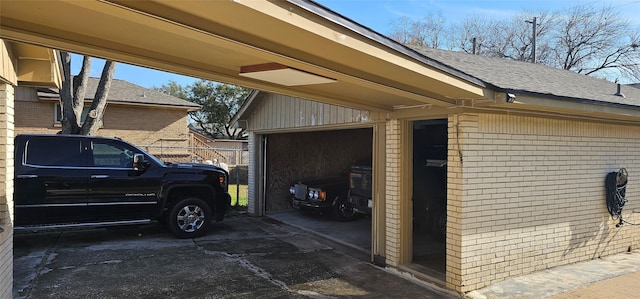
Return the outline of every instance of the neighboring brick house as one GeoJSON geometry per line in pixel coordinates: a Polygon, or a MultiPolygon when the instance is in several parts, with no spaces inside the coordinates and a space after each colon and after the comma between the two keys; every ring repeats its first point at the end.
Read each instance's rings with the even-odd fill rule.
{"type": "MultiPolygon", "coordinates": [[[[109,90],[108,99],[103,121],[103,127],[98,130],[98,135],[121,138],[134,144],[165,160],[189,160],[190,156],[187,150],[189,143],[188,112],[200,109],[199,105],[118,79],[114,79],[109,90]]],[[[60,121],[61,117],[58,90],[51,88],[17,87],[15,97],[15,133],[50,133],[55,134],[61,130],[60,121]]],[[[89,78],[86,94],[85,111],[89,109],[100,78],[89,78]]]]}

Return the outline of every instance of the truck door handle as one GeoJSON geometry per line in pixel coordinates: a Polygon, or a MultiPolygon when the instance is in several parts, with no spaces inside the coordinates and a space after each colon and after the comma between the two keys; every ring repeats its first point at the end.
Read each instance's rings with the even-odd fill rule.
{"type": "Polygon", "coordinates": [[[37,175],[32,174],[28,175],[17,175],[16,177],[20,179],[21,179],[37,178],[39,176],[37,175]]]}
{"type": "Polygon", "coordinates": [[[91,178],[94,179],[105,179],[110,177],[107,175],[91,175],[91,178]]]}

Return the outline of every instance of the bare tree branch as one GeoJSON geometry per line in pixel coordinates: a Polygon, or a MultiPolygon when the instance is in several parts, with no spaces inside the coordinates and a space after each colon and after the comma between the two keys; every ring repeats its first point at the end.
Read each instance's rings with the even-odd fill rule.
{"type": "Polygon", "coordinates": [[[438,48],[445,47],[448,31],[444,17],[440,14],[435,15],[429,14],[422,20],[413,20],[407,17],[401,17],[393,22],[393,30],[389,37],[404,44],[423,46],[434,48],[438,48]]]}
{"type": "Polygon", "coordinates": [[[95,96],[92,102],[91,108],[81,130],[81,135],[94,135],[102,125],[104,112],[107,102],[108,94],[115,70],[116,63],[110,60],[105,62],[102,73],[95,96]]]}
{"type": "Polygon", "coordinates": [[[637,32],[633,31],[628,21],[620,17],[619,13],[610,6],[599,9],[585,5],[572,8],[566,16],[560,20],[559,30],[555,37],[554,52],[562,68],[589,75],[604,74],[612,69],[617,76],[624,76],[639,79],[638,64],[640,60],[640,52],[636,50],[639,41],[637,32]]]}
{"type": "Polygon", "coordinates": [[[638,28],[633,28],[612,6],[596,7],[590,4],[573,7],[567,10],[553,12],[545,11],[525,11],[515,15],[510,19],[492,19],[482,16],[469,16],[459,23],[447,26],[443,18],[429,15],[422,21],[415,21],[407,17],[399,18],[395,23],[390,37],[401,43],[422,46],[445,48],[440,38],[445,33],[449,49],[491,57],[506,58],[521,61],[532,61],[533,34],[531,21],[536,18],[536,62],[588,75],[612,78],[622,77],[632,80],[640,80],[640,33],[638,28]],[[473,39],[477,43],[474,50],[473,39]]]}

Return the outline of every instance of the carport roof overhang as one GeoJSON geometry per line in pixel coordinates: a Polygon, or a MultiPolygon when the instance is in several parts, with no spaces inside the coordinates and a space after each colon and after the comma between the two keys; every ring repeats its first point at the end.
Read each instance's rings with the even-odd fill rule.
{"type": "Polygon", "coordinates": [[[172,0],[140,1],[87,1],[58,0],[54,1],[2,1],[0,12],[0,38],[39,45],[195,77],[356,108],[390,111],[397,107],[427,104],[446,107],[455,105],[456,100],[485,98],[484,85],[480,82],[418,55],[396,44],[390,48],[389,40],[310,1],[299,0],[283,1],[176,1],[172,0]],[[334,80],[330,83],[288,86],[239,75],[241,67],[273,63],[334,80]]]}
{"type": "Polygon", "coordinates": [[[10,47],[15,59],[16,78],[3,78],[14,85],[58,88],[62,85],[62,73],[58,56],[58,52],[52,49],[23,43],[11,42],[5,43],[10,47]]]}

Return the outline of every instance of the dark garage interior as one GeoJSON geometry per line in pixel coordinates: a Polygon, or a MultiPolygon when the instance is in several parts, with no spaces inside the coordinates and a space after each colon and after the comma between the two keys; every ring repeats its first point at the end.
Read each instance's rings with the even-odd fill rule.
{"type": "Polygon", "coordinates": [[[372,153],[372,138],[373,130],[369,128],[274,134],[266,135],[265,196],[265,213],[271,217],[333,238],[359,249],[370,251],[371,243],[371,218],[367,215],[361,215],[350,221],[338,221],[331,215],[300,211],[293,208],[290,191],[291,184],[299,180],[337,176],[344,178],[345,186],[344,195],[348,194],[349,171],[356,161],[368,160],[370,164],[372,153]]]}
{"type": "Polygon", "coordinates": [[[423,269],[419,271],[444,279],[446,255],[445,247],[446,231],[446,212],[447,152],[448,136],[446,119],[436,120],[415,121],[413,127],[413,227],[413,264],[423,269]]]}
{"type": "Polygon", "coordinates": [[[356,161],[361,159],[370,158],[372,154],[372,129],[347,129],[343,130],[274,134],[267,136],[267,146],[266,169],[267,178],[266,185],[266,213],[271,212],[291,209],[289,189],[291,183],[296,180],[301,179],[340,175],[347,177],[350,166],[356,161]]]}

